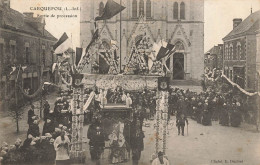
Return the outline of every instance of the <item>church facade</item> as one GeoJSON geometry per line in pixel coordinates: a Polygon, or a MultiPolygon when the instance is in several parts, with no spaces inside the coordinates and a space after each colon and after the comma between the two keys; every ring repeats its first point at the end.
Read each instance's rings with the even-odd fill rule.
{"type": "MultiPolygon", "coordinates": [[[[121,39],[121,50],[118,50],[118,55],[121,51],[121,61],[122,67],[125,66],[129,58],[132,46],[134,44],[138,41],[141,36],[145,35],[150,38],[151,43],[163,40],[178,46],[176,53],[167,61],[167,65],[171,72],[171,80],[200,80],[204,70],[204,0],[198,0],[194,1],[186,0],[114,0],[114,1],[126,7],[121,13],[106,21],[98,21],[97,24],[102,42],[110,45],[111,40],[117,41],[119,48],[121,39]]],[[[92,32],[94,29],[94,19],[102,14],[107,0],[81,0],[81,13],[80,38],[82,47],[86,47],[92,38],[92,32]]],[[[85,69],[90,71],[92,66],[86,66],[90,69],[85,69]]]]}

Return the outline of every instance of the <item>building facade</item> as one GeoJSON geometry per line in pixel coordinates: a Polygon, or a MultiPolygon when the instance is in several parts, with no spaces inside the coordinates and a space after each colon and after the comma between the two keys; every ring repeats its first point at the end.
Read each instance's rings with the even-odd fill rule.
{"type": "MultiPolygon", "coordinates": [[[[121,0],[121,4],[127,8],[121,12],[121,13],[106,21],[98,21],[97,25],[99,29],[102,42],[107,42],[109,46],[111,38],[119,43],[121,39],[121,58],[123,67],[128,61],[132,45],[144,34],[150,38],[152,43],[160,41],[162,39],[172,44],[177,45],[180,49],[170,59],[167,63],[168,67],[172,72],[171,77],[172,79],[195,80],[201,79],[201,75],[203,74],[204,66],[204,0],[195,0],[197,1],[184,0],[121,0]]],[[[81,0],[81,31],[80,36],[83,47],[86,47],[92,38],[91,30],[94,31],[94,21],[95,17],[101,15],[106,4],[106,0],[81,0]]],[[[120,0],[115,0],[116,2],[120,4],[120,0]]]]}
{"type": "Polygon", "coordinates": [[[256,31],[257,34],[256,35],[257,48],[256,57],[256,67],[257,73],[256,77],[257,81],[257,91],[260,92],[260,23],[259,25],[259,30],[256,31]]]}
{"type": "Polygon", "coordinates": [[[205,53],[205,57],[204,61],[205,63],[205,67],[211,70],[215,68],[219,70],[222,70],[223,68],[223,44],[218,44],[218,45],[213,47],[208,51],[205,53]]]}
{"type": "Polygon", "coordinates": [[[259,29],[260,11],[251,14],[243,21],[240,19],[233,19],[233,29],[228,35],[223,38],[224,44],[224,61],[223,59],[224,74],[230,78],[233,81],[239,85],[243,88],[249,91],[254,91],[256,88],[256,56],[257,48],[256,31],[259,29]]]}
{"type": "Polygon", "coordinates": [[[56,57],[54,57],[52,51],[52,47],[56,41],[56,38],[48,32],[45,28],[45,21],[43,17],[34,17],[32,13],[20,13],[17,11],[10,8],[10,2],[5,0],[1,0],[0,7],[0,57],[1,97],[3,99],[9,99],[14,97],[15,87],[15,80],[19,81],[24,89],[29,89],[29,93],[32,93],[38,89],[41,79],[45,81],[55,81],[55,75],[51,72],[52,64],[56,61],[56,57]]]}

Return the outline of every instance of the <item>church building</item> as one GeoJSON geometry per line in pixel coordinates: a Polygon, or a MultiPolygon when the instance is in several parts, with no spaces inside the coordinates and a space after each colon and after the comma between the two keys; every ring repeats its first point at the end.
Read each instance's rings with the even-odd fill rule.
{"type": "MultiPolygon", "coordinates": [[[[125,66],[129,58],[132,46],[134,44],[144,35],[149,36],[152,43],[164,40],[179,47],[174,55],[167,61],[167,65],[171,72],[171,80],[200,80],[204,70],[204,0],[198,0],[194,1],[188,0],[113,0],[127,8],[112,18],[105,21],[98,21],[97,25],[102,43],[108,43],[105,45],[110,46],[110,40],[117,41],[118,45],[121,45],[121,50],[117,50],[119,55],[121,51],[121,61],[122,66],[125,66]]],[[[92,33],[94,30],[94,21],[95,17],[102,15],[107,0],[81,0],[80,40],[81,40],[82,47],[86,47],[89,43],[92,37],[92,33]]],[[[89,71],[91,71],[91,66],[87,66],[89,71]]]]}

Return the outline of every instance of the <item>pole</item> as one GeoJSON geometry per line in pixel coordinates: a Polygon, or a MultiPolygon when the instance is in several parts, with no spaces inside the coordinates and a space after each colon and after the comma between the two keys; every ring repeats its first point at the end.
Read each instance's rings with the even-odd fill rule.
{"type": "Polygon", "coordinates": [[[16,107],[17,109],[15,111],[16,115],[16,119],[17,133],[19,133],[19,116],[17,110],[18,112],[18,98],[17,87],[17,83],[20,71],[21,66],[20,65],[18,71],[17,76],[15,82],[15,101],[16,107]]]}
{"type": "MultiPolygon", "coordinates": [[[[39,37],[39,56],[40,60],[39,58],[40,62],[40,67],[39,65],[40,69],[39,74],[40,75],[40,79],[39,80],[41,86],[41,81],[44,81],[42,80],[43,76],[42,78],[43,74],[44,67],[43,64],[43,56],[41,56],[40,50],[41,50],[40,46],[41,48],[41,41],[39,37]]],[[[42,109],[43,108],[42,105],[43,107],[42,103],[43,102],[42,98],[43,100],[42,95],[43,94],[41,89],[40,98],[40,118],[42,118],[42,109]]]]}
{"type": "MultiPolygon", "coordinates": [[[[121,25],[122,27],[121,23],[122,25],[121,19],[122,15],[120,11],[120,41],[119,39],[120,43],[120,68],[119,66],[120,73],[122,73],[121,66],[122,60],[121,56],[122,58],[121,52],[122,54],[121,47],[122,49],[121,44],[121,25]]],[[[120,0],[120,5],[122,5],[122,0],[120,0]]]]}
{"type": "Polygon", "coordinates": [[[40,107],[40,118],[42,118],[42,114],[43,100],[43,93],[41,89],[41,94],[40,107]]]}
{"type": "Polygon", "coordinates": [[[187,137],[188,135],[188,123],[187,125],[187,137]]]}

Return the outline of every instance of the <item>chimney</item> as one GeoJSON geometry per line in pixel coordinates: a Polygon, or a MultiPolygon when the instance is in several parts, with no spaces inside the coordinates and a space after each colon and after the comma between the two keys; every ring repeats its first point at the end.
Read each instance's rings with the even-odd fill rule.
{"type": "Polygon", "coordinates": [[[33,14],[35,13],[31,12],[25,12],[23,13],[26,17],[31,18],[33,18],[33,14]]]}
{"type": "Polygon", "coordinates": [[[10,8],[10,0],[3,0],[3,5],[9,8],[10,8]]]}
{"type": "Polygon", "coordinates": [[[31,26],[33,27],[43,35],[44,35],[45,23],[45,18],[42,16],[37,16],[39,17],[35,17],[31,20],[30,21],[31,26]]]}
{"type": "Polygon", "coordinates": [[[237,27],[242,21],[242,19],[240,18],[236,18],[234,19],[233,20],[233,29],[237,27]]]}

